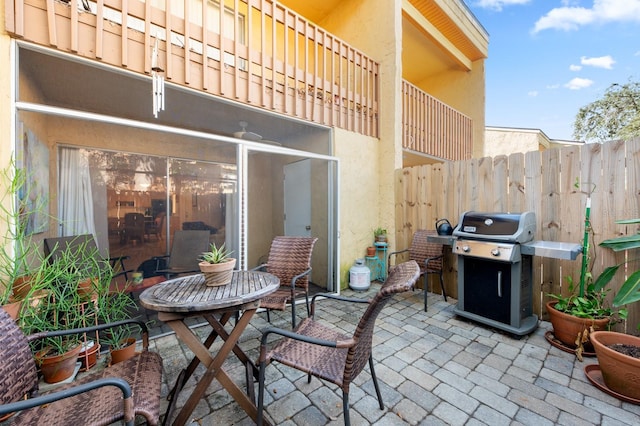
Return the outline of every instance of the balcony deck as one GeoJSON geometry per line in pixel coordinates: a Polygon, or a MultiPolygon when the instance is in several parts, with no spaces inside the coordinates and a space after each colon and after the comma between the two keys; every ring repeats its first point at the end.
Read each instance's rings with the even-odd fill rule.
{"type": "MultiPolygon", "coordinates": [[[[322,125],[337,127],[374,137],[379,136],[379,64],[347,43],[272,0],[237,0],[233,9],[229,8],[221,15],[215,2],[204,2],[202,8],[196,8],[192,2],[170,3],[173,7],[161,9],[151,5],[163,2],[144,2],[137,0],[103,0],[87,2],[91,10],[73,7],[61,0],[17,0],[6,3],[6,30],[16,38],[145,75],[150,75],[154,67],[170,82],[238,102],[322,125]],[[152,55],[157,42],[158,55],[152,55]]],[[[403,148],[440,159],[457,160],[470,158],[472,140],[471,119],[408,83],[403,81],[403,148]]]]}

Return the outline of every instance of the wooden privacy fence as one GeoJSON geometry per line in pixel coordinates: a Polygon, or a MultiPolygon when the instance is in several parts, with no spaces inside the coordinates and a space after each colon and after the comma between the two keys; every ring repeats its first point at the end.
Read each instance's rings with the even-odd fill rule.
{"type": "MultiPolygon", "coordinates": [[[[609,286],[612,290],[608,296],[609,302],[624,281],[626,276],[640,267],[640,249],[620,254],[596,245],[604,239],[638,232],[638,225],[617,225],[614,220],[640,217],[640,137],[630,141],[614,141],[602,144],[590,144],[486,158],[405,168],[396,172],[396,226],[395,243],[398,249],[408,247],[415,229],[434,229],[436,220],[446,218],[455,226],[463,212],[470,210],[484,212],[535,212],[537,225],[535,240],[583,243],[585,209],[588,197],[591,196],[591,246],[589,260],[593,276],[597,277],[604,268],[630,259],[628,272],[620,270],[609,286]]],[[[579,281],[581,259],[580,255],[576,261],[561,260],[538,257],[533,257],[534,311],[543,319],[547,318],[543,308],[549,293],[569,294],[566,276],[573,276],[575,283],[579,281]]],[[[457,260],[448,250],[445,277],[447,293],[457,298],[457,260]]],[[[630,313],[627,323],[617,325],[618,330],[633,332],[640,323],[640,303],[628,306],[630,313]]]]}

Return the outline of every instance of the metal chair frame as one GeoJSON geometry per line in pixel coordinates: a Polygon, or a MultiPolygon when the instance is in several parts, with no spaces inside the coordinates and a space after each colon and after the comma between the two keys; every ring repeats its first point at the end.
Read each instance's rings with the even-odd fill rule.
{"type": "Polygon", "coordinates": [[[444,247],[442,244],[429,242],[427,238],[431,235],[437,235],[436,230],[417,230],[414,234],[410,248],[393,252],[388,255],[388,261],[389,269],[392,269],[391,263],[392,257],[404,253],[409,253],[409,260],[415,260],[420,266],[420,274],[423,278],[424,302],[424,310],[427,311],[428,278],[429,274],[438,274],[442,293],[445,301],[447,301],[446,291],[444,285],[443,273],[444,247]]]}
{"type": "Polygon", "coordinates": [[[372,300],[348,298],[330,293],[314,295],[311,305],[311,316],[302,320],[296,329],[292,331],[271,327],[264,330],[261,339],[259,363],[258,425],[262,425],[264,418],[264,405],[265,371],[267,365],[275,361],[307,373],[308,381],[314,376],[340,386],[343,393],[343,413],[345,424],[350,426],[349,405],[349,393],[350,385],[368,363],[370,369],[380,409],[384,409],[382,397],[374,368],[372,353],[372,342],[376,318],[388,301],[396,294],[412,289],[419,276],[419,266],[414,260],[398,265],[391,273],[372,300]],[[339,301],[341,303],[366,303],[367,307],[356,327],[353,335],[345,335],[315,320],[314,315],[316,299],[321,296],[325,300],[339,301]],[[269,337],[274,334],[284,336],[269,349],[269,337]]]}
{"type": "Polygon", "coordinates": [[[40,424],[75,425],[79,423],[106,425],[121,421],[130,426],[134,425],[136,415],[143,415],[149,425],[157,425],[159,420],[162,371],[162,359],[157,353],[148,351],[148,329],[142,320],[129,320],[83,328],[40,333],[29,336],[25,336],[14,321],[4,310],[0,308],[0,356],[3,360],[0,366],[0,416],[13,413],[12,424],[40,424]],[[28,342],[47,337],[88,333],[132,323],[140,325],[143,335],[143,351],[130,359],[86,375],[43,395],[38,395],[38,378],[35,361],[28,342]]]}
{"type": "Polygon", "coordinates": [[[317,240],[316,237],[282,236],[277,236],[272,241],[267,262],[253,269],[256,270],[263,270],[277,276],[280,280],[280,288],[274,293],[261,300],[261,306],[267,310],[267,318],[270,323],[270,309],[285,310],[287,302],[291,304],[292,314],[292,330],[296,326],[296,298],[304,295],[308,317],[310,313],[310,309],[308,292],[309,282],[309,276],[312,270],[311,263],[313,248],[317,240]]]}

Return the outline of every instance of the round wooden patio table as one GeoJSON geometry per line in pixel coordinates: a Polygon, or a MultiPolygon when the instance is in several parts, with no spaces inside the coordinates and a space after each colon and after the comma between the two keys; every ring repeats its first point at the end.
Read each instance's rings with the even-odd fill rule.
{"type": "Polygon", "coordinates": [[[221,384],[253,420],[257,421],[257,414],[251,376],[257,377],[258,370],[237,343],[242,333],[259,307],[261,298],[274,292],[279,286],[279,279],[271,274],[259,271],[234,271],[231,283],[223,286],[210,287],[205,284],[204,276],[200,274],[185,276],[165,281],[146,290],[140,296],[140,304],[146,308],[158,311],[158,319],[164,322],[175,332],[177,337],[191,349],[195,356],[186,369],[181,372],[169,396],[171,400],[164,419],[165,424],[170,421],[179,392],[189,379],[200,362],[208,368],[205,372],[173,422],[176,425],[184,425],[187,421],[213,379],[217,379],[221,384]],[[243,392],[222,368],[222,363],[232,351],[247,369],[247,393],[243,392]],[[203,342],[185,323],[185,319],[198,316],[205,319],[213,329],[203,342]],[[225,342],[214,357],[209,349],[219,335],[225,342]],[[239,312],[242,313],[229,333],[225,330],[224,325],[239,312]]]}

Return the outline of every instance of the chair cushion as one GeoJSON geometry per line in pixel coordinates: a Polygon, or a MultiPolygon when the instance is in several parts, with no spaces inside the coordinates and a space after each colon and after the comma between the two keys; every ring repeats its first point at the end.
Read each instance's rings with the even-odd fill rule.
{"type": "MultiPolygon", "coordinates": [[[[79,395],[54,402],[50,404],[23,411],[14,417],[15,424],[68,425],[108,425],[123,419],[123,406],[122,393],[117,387],[108,386],[89,391],[79,395]]],[[[160,407],[162,367],[162,358],[155,352],[144,351],[133,358],[95,372],[83,376],[68,384],[56,388],[51,392],[56,392],[101,378],[110,377],[120,377],[126,380],[132,388],[135,411],[136,415],[143,415],[151,426],[158,424],[160,407]]]]}

